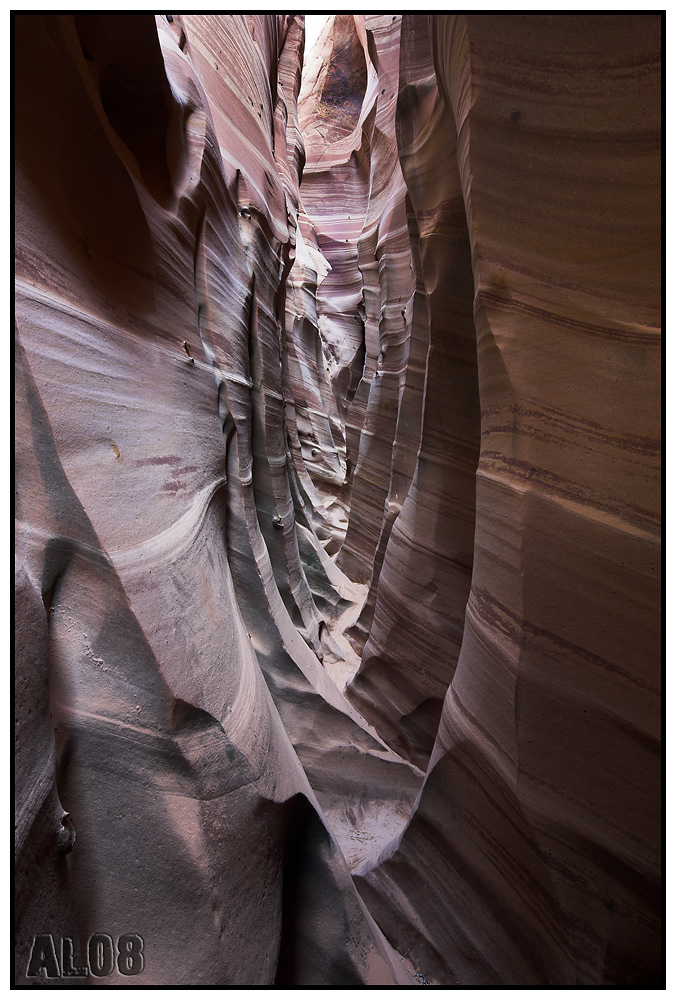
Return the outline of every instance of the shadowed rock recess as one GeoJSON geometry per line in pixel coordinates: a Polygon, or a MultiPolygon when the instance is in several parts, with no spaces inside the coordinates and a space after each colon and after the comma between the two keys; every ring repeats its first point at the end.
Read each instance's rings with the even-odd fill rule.
{"type": "Polygon", "coordinates": [[[304,60],[303,14],[84,14],[15,16],[16,288],[16,984],[40,986],[657,986],[661,985],[659,544],[660,17],[656,14],[332,15],[304,60]]]}

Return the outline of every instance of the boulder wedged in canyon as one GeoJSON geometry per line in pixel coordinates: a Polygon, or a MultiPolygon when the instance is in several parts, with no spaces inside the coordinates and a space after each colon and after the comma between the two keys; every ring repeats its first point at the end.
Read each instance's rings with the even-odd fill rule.
{"type": "Polygon", "coordinates": [[[16,985],[353,986],[654,986],[660,984],[659,808],[659,18],[655,15],[332,15],[303,64],[303,15],[16,15],[16,985]],[[99,975],[84,968],[92,934],[141,936],[144,966],[99,975]],[[78,979],[48,965],[26,977],[35,934],[73,942],[78,979]]]}

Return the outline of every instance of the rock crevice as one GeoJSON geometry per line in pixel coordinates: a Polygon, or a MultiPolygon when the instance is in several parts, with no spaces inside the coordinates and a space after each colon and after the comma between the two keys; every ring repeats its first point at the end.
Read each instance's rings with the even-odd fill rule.
{"type": "Polygon", "coordinates": [[[16,920],[16,985],[261,986],[659,986],[660,982],[659,569],[659,17],[653,15],[331,15],[305,59],[303,14],[16,14],[16,920]],[[91,935],[140,935],[144,961],[102,977],[86,963],[91,935]],[[72,942],[79,978],[31,955],[36,934],[72,942]]]}

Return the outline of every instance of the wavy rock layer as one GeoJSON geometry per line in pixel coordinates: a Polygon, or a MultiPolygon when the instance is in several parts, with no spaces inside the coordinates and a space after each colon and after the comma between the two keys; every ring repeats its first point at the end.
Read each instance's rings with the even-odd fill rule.
{"type": "MultiPolygon", "coordinates": [[[[410,682],[419,701],[427,659],[453,669],[454,624],[470,565],[472,574],[459,658],[447,692],[422,796],[407,830],[377,864],[360,868],[359,888],[394,942],[441,982],[474,985],[647,985],[659,983],[659,473],[659,20],[653,16],[406,16],[402,28],[399,138],[402,163],[420,232],[422,265],[428,291],[452,289],[455,310],[464,302],[461,277],[471,248],[474,312],[481,419],[473,431],[452,407],[456,393],[447,392],[447,424],[436,413],[434,352],[430,359],[424,415],[435,413],[436,441],[445,429],[446,496],[456,496],[446,512],[432,488],[419,489],[426,456],[425,429],[416,483],[397,522],[385,558],[374,623],[352,699],[389,735],[410,682]],[[419,662],[404,672],[400,653],[381,638],[396,617],[424,636],[419,662]],[[430,561],[443,583],[421,610],[407,586],[406,556],[422,574],[430,561]],[[469,474],[479,428],[475,536],[471,563],[469,474]],[[470,235],[464,255],[453,175],[456,161],[470,235]],[[426,545],[441,514],[449,525],[431,556],[426,545]],[[422,496],[431,509],[427,519],[405,515],[422,496]],[[443,594],[444,625],[431,618],[437,593],[443,594]],[[437,185],[432,178],[441,160],[449,164],[437,185]]],[[[465,384],[464,416],[470,417],[475,373],[461,315],[439,332],[447,378],[465,384]]]]}
{"type": "Polygon", "coordinates": [[[302,15],[18,15],[16,113],[17,985],[263,986],[522,985],[659,985],[658,365],[659,361],[659,19],[654,15],[336,15],[329,19],[303,72],[302,15]],[[33,934],[72,938],[83,959],[91,933],[142,935],[146,965],[137,979],[25,977],[33,934]]]}
{"type": "MultiPolygon", "coordinates": [[[[27,984],[25,954],[35,933],[61,934],[72,905],[80,956],[92,932],[142,935],[146,966],[134,985],[392,985],[410,982],[355,892],[341,851],[326,825],[317,796],[339,824],[347,810],[404,812],[420,784],[416,771],[389,751],[346,702],[322,668],[321,619],[302,569],[299,540],[308,554],[321,550],[311,515],[296,535],[294,503],[302,524],[304,506],[298,477],[286,460],[284,343],[285,287],[294,252],[302,148],[295,110],[302,59],[302,21],[296,16],[173,17],[66,15],[17,19],[17,549],[25,570],[20,577],[20,717],[38,710],[45,721],[44,676],[49,668],[58,791],[78,831],[74,852],[48,861],[55,886],[36,901],[27,889],[19,901],[17,982],[27,984]],[[58,922],[49,915],[65,899],[58,922]]],[[[47,735],[18,758],[22,790],[40,768],[46,776],[27,805],[20,796],[21,841],[51,858],[61,822],[53,791],[54,758],[47,735]]],[[[316,555],[317,577],[337,605],[342,576],[334,589],[316,555]]],[[[379,843],[353,819],[366,844],[379,843]]]]}

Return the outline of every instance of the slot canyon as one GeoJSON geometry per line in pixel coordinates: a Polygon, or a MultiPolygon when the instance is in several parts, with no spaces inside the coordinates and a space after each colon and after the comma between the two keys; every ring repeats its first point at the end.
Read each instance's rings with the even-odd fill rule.
{"type": "Polygon", "coordinates": [[[23,986],[491,987],[661,987],[661,844],[661,16],[657,13],[328,14],[306,53],[304,14],[14,14],[15,268],[15,985],[23,986]]]}

